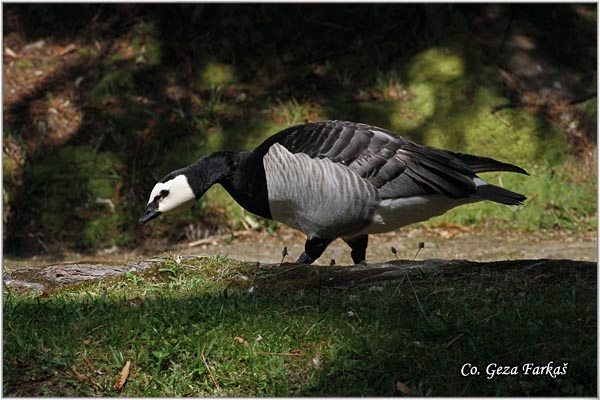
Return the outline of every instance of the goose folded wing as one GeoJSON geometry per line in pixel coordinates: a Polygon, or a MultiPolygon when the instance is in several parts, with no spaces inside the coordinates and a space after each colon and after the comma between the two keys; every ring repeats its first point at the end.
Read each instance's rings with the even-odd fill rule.
{"type": "Polygon", "coordinates": [[[377,188],[382,199],[441,194],[454,198],[467,197],[485,188],[475,186],[474,178],[478,172],[505,171],[528,174],[519,167],[488,158],[442,150],[414,143],[383,129],[364,124],[341,121],[323,121],[290,127],[271,137],[254,151],[259,155],[264,155],[274,143],[279,143],[292,153],[303,153],[312,158],[329,160],[334,163],[342,164],[377,188]]]}
{"type": "Polygon", "coordinates": [[[400,165],[404,164],[405,168],[397,177],[388,181],[380,187],[381,198],[393,198],[417,196],[433,194],[442,194],[452,198],[459,198],[466,197],[474,193],[476,189],[473,179],[476,175],[468,166],[448,152],[412,143],[407,143],[401,147],[394,157],[400,165]]]}
{"type": "Polygon", "coordinates": [[[266,152],[272,144],[279,143],[292,153],[303,153],[312,158],[328,159],[333,162],[349,165],[364,152],[377,153],[381,147],[390,141],[390,137],[385,134],[372,132],[370,126],[363,124],[340,121],[323,121],[314,123],[294,126],[284,130],[268,139],[256,150],[266,152]]]}
{"type": "Polygon", "coordinates": [[[263,154],[267,152],[273,144],[278,143],[294,154],[299,153],[303,153],[312,158],[323,158],[326,153],[332,154],[334,158],[339,156],[339,153],[345,143],[349,141],[349,136],[347,132],[341,139],[340,136],[345,127],[341,125],[330,124],[326,122],[315,123],[293,126],[286,129],[272,136],[260,145],[254,152],[258,154],[263,154]]]}
{"type": "Polygon", "coordinates": [[[364,128],[359,124],[333,121],[324,121],[316,123],[297,126],[289,128],[279,134],[274,136],[273,139],[282,145],[289,151],[293,153],[302,153],[307,154],[310,158],[328,159],[336,163],[341,163],[347,165],[353,162],[360,154],[360,153],[368,148],[372,136],[368,130],[364,128]]]}

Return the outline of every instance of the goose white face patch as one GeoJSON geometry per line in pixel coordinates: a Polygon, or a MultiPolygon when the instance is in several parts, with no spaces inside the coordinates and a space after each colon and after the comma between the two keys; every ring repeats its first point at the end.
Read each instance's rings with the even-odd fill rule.
{"type": "Polygon", "coordinates": [[[174,213],[188,208],[192,206],[196,199],[193,191],[189,184],[185,175],[178,175],[174,178],[165,182],[160,182],[155,185],[151,193],[148,203],[149,204],[158,199],[157,211],[164,214],[174,213]]]}

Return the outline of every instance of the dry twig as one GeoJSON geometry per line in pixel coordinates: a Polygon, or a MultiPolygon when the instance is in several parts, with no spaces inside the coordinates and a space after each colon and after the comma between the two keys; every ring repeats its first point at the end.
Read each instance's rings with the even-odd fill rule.
{"type": "Polygon", "coordinates": [[[221,392],[221,389],[214,375],[210,369],[205,357],[205,350],[206,344],[203,344],[201,355],[201,357],[207,371],[208,371],[209,375],[215,386],[218,391],[221,392]]]}
{"type": "Polygon", "coordinates": [[[236,231],[232,233],[222,235],[212,236],[188,243],[188,247],[193,247],[205,244],[210,244],[221,240],[233,238],[237,238],[242,236],[246,236],[250,235],[255,232],[251,230],[244,230],[240,231],[236,231]]]}

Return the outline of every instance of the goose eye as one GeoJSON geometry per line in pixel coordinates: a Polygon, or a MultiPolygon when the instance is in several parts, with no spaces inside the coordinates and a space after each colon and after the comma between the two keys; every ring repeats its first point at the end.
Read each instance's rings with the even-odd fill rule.
{"type": "Polygon", "coordinates": [[[169,194],[169,190],[163,189],[154,197],[154,202],[159,202],[163,199],[167,197],[169,194]]]}

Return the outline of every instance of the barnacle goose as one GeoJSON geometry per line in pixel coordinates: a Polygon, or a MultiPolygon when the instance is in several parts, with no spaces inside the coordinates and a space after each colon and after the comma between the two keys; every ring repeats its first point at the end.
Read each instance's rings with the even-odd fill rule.
{"type": "Polygon", "coordinates": [[[356,263],[364,262],[369,234],[386,232],[440,215],[456,206],[486,200],[508,205],[523,204],[525,196],[488,183],[475,174],[483,172],[502,171],[528,174],[523,168],[489,158],[452,152],[414,143],[387,130],[364,124],[342,121],[322,121],[290,127],[270,137],[254,150],[245,152],[217,152],[200,159],[192,165],[169,173],[155,185],[150,195],[146,211],[138,222],[144,224],[162,214],[170,214],[190,207],[215,183],[220,183],[243,208],[259,216],[277,221],[304,232],[307,236],[305,250],[298,259],[298,263],[311,263],[318,259],[331,241],[340,237],[350,246],[352,259],[356,263]]]}

